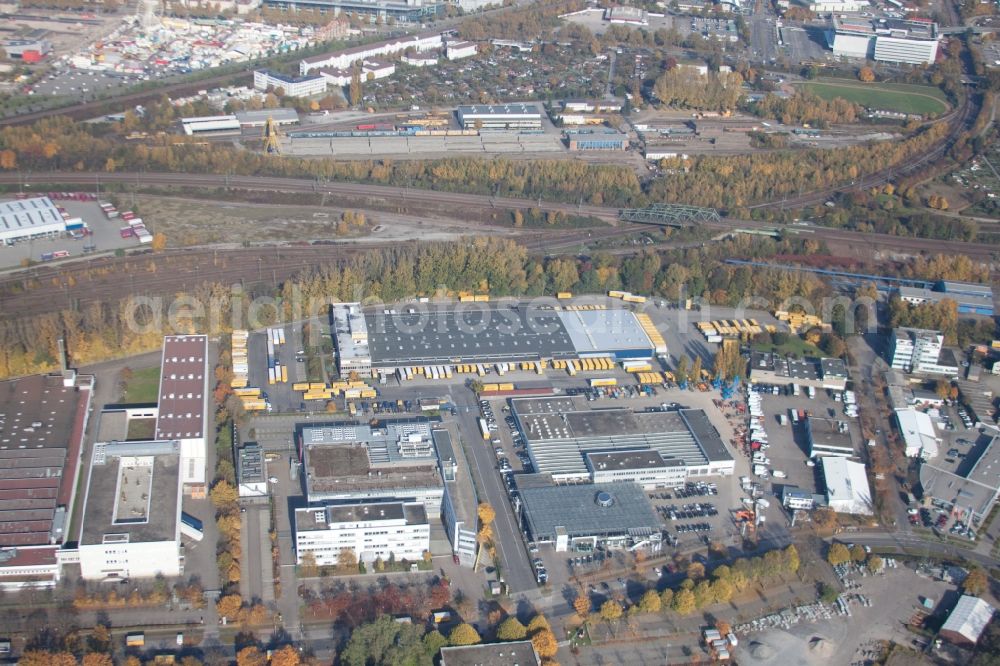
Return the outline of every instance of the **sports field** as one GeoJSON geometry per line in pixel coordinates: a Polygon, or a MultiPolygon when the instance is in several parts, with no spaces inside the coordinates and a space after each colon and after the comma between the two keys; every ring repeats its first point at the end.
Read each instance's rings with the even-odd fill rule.
{"type": "Polygon", "coordinates": [[[807,90],[824,99],[830,100],[839,97],[868,108],[906,113],[926,115],[933,114],[942,114],[948,110],[948,104],[942,91],[935,87],[904,84],[876,83],[865,83],[843,79],[829,79],[800,83],[807,90]]]}

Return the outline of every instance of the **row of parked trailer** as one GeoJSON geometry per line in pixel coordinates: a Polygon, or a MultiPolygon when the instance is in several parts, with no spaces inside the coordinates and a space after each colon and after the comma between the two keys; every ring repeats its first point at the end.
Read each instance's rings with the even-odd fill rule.
{"type": "Polygon", "coordinates": [[[288,373],[287,366],[281,364],[276,353],[276,348],[281,345],[285,344],[285,333],[283,327],[274,327],[266,329],[267,360],[268,366],[268,380],[269,384],[283,383],[288,381],[288,373]]]}
{"type": "Polygon", "coordinates": [[[146,227],[143,220],[131,211],[126,211],[119,213],[112,204],[101,204],[106,216],[110,219],[114,217],[120,217],[127,225],[120,228],[120,236],[123,238],[136,238],[140,244],[152,243],[152,235],[146,227]],[[105,208],[106,205],[111,208],[105,208]]]}
{"type": "Polygon", "coordinates": [[[347,400],[354,399],[373,399],[377,397],[377,391],[362,381],[354,380],[352,381],[337,381],[326,384],[321,382],[297,383],[292,385],[293,391],[303,392],[303,400],[328,400],[341,395],[347,400]]]}

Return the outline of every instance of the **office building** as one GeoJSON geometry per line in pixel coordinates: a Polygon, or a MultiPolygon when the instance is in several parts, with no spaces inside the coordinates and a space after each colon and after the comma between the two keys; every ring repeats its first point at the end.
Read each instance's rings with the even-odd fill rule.
{"type": "Polygon", "coordinates": [[[79,548],[79,560],[82,577],[87,580],[149,578],[161,575],[169,577],[183,575],[184,555],[181,543],[182,461],[182,444],[177,440],[95,443],[85,497],[79,548]]]}
{"type": "Polygon", "coordinates": [[[345,550],[352,551],[359,562],[372,563],[375,559],[417,562],[430,549],[430,528],[425,507],[420,502],[374,502],[348,505],[342,504],[300,508],[295,510],[296,561],[303,565],[303,557],[310,554],[318,566],[336,565],[341,552],[345,550]]]}
{"type": "Polygon", "coordinates": [[[287,97],[307,97],[326,93],[328,81],[322,76],[304,74],[298,77],[286,75],[268,70],[254,70],[254,89],[263,92],[281,89],[287,97]]]}
{"type": "Polygon", "coordinates": [[[937,331],[909,328],[898,328],[893,330],[891,345],[889,351],[889,362],[893,369],[914,373],[949,376],[958,376],[958,362],[953,350],[943,348],[944,335],[937,331]]]}
{"type": "Polygon", "coordinates": [[[206,458],[207,440],[213,424],[209,422],[209,404],[208,339],[206,335],[172,335],[164,337],[158,397],[158,409],[154,440],[178,440],[181,447],[181,476],[185,492],[195,497],[204,497],[206,492],[206,458]]]}
{"type": "Polygon", "coordinates": [[[299,425],[297,435],[304,472],[308,503],[363,503],[387,500],[422,503],[426,508],[428,516],[440,515],[443,492],[443,483],[432,435],[431,422],[423,417],[408,419],[388,419],[374,423],[334,422],[299,425]]]}
{"type": "Polygon", "coordinates": [[[828,507],[836,512],[860,515],[872,515],[873,511],[872,496],[864,464],[851,461],[844,457],[828,456],[822,460],[822,469],[828,507]]]}
{"type": "MultiPolygon", "coordinates": [[[[300,62],[299,69],[300,75],[306,75],[315,70],[334,68],[342,70],[348,70],[357,63],[383,56],[392,56],[410,50],[417,53],[440,49],[445,45],[441,32],[427,32],[414,35],[409,35],[373,43],[353,47],[339,51],[306,58],[300,62]]],[[[362,4],[364,0],[357,0],[362,4]]]]}
{"type": "Polygon", "coordinates": [[[477,52],[477,46],[474,42],[464,41],[452,41],[446,43],[445,49],[445,53],[448,60],[456,60],[474,56],[477,52]]]}
{"type": "Polygon", "coordinates": [[[664,459],[659,451],[649,449],[645,450],[613,451],[609,452],[587,452],[585,456],[593,484],[629,481],[636,483],[645,489],[666,488],[683,486],[687,478],[687,470],[683,461],[675,459],[664,459]]]}
{"type": "Polygon", "coordinates": [[[256,442],[247,442],[238,450],[237,465],[237,473],[238,491],[240,499],[266,499],[268,495],[267,478],[263,450],[256,442]]]}
{"type": "Polygon", "coordinates": [[[938,39],[938,28],[935,22],[925,19],[902,20],[898,19],[878,19],[870,21],[858,19],[844,19],[834,16],[831,48],[836,56],[868,59],[899,64],[933,64],[937,55],[938,39]]]}
{"type": "Polygon", "coordinates": [[[793,510],[812,510],[815,506],[814,494],[794,486],[786,485],[781,488],[782,505],[787,508],[793,510]]]}

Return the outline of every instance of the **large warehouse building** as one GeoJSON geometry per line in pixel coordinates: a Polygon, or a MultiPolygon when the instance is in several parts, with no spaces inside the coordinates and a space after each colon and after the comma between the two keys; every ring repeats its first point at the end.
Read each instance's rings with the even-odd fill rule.
{"type": "Polygon", "coordinates": [[[66,231],[66,221],[58,209],[47,196],[27,199],[0,202],[0,244],[10,245],[17,241],[56,236],[66,231]]]}
{"type": "Polygon", "coordinates": [[[555,481],[605,480],[618,466],[616,481],[626,480],[653,486],[681,485],[691,477],[733,475],[734,459],[704,411],[695,409],[673,411],[635,412],[624,408],[588,409],[586,400],[579,397],[518,398],[511,401],[511,409],[536,472],[550,474],[555,481]],[[655,451],[659,454],[663,464],[652,463],[658,473],[649,473],[650,460],[588,457],[590,453],[609,453],[614,451],[655,451]],[[678,462],[683,465],[683,475],[675,468],[678,462]]]}
{"type": "Polygon", "coordinates": [[[542,114],[538,106],[530,104],[512,103],[501,105],[480,105],[458,106],[457,111],[458,123],[465,129],[501,129],[512,130],[517,129],[542,130],[542,114]]]}
{"type": "Polygon", "coordinates": [[[158,398],[158,414],[155,427],[155,440],[178,440],[181,446],[181,474],[185,492],[195,497],[204,497],[206,488],[206,466],[207,432],[210,428],[208,416],[209,397],[208,340],[207,335],[173,335],[164,337],[158,398]]]}
{"type": "Polygon", "coordinates": [[[181,541],[181,511],[182,501],[181,444],[176,441],[139,441],[129,442],[95,443],[85,499],[79,549],[81,576],[88,580],[143,578],[182,575],[184,568],[181,541]]]}
{"type": "Polygon", "coordinates": [[[925,463],[920,466],[919,475],[924,497],[929,497],[948,510],[957,518],[967,523],[980,524],[989,514],[1000,495],[1000,430],[992,426],[988,426],[968,456],[954,472],[931,463],[925,463]]]}
{"type": "Polygon", "coordinates": [[[865,465],[861,463],[851,461],[844,457],[830,456],[823,459],[822,464],[823,475],[827,498],[827,505],[835,512],[852,514],[869,515],[873,513],[873,501],[865,465]]]}
{"type": "Polygon", "coordinates": [[[78,465],[89,414],[92,391],[92,378],[69,375],[65,378],[59,375],[37,375],[0,383],[0,588],[9,589],[31,586],[52,586],[59,580],[60,564],[56,553],[67,538],[66,531],[77,493],[78,465]]]}
{"type": "Polygon", "coordinates": [[[400,367],[470,363],[512,363],[545,359],[567,359],[609,357],[619,360],[651,358],[657,349],[632,311],[620,308],[601,310],[573,310],[509,306],[460,308],[417,312],[364,312],[357,303],[334,305],[331,316],[340,372],[393,374],[400,367]]]}

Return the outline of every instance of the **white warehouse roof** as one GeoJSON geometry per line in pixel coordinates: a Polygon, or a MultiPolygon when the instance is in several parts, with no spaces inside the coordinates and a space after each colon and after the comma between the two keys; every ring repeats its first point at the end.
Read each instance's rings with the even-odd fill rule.
{"type": "Polygon", "coordinates": [[[871,515],[873,505],[871,493],[864,464],[851,461],[846,458],[830,456],[823,458],[822,464],[828,502],[831,509],[840,513],[871,515]]]}
{"type": "Polygon", "coordinates": [[[980,598],[968,595],[963,595],[941,629],[941,634],[955,634],[975,644],[984,630],[991,620],[995,609],[988,603],[980,598]]]}
{"type": "Polygon", "coordinates": [[[12,240],[65,231],[65,221],[57,208],[47,196],[27,199],[0,202],[0,241],[12,240]]]}
{"type": "Polygon", "coordinates": [[[932,420],[928,414],[911,408],[895,410],[896,418],[905,443],[906,456],[911,457],[919,456],[927,459],[935,457],[938,453],[937,439],[932,420]]]}

